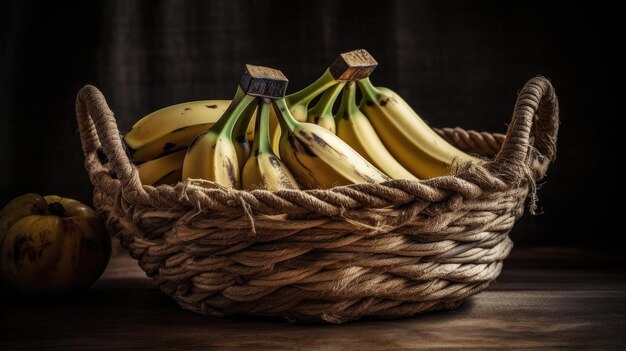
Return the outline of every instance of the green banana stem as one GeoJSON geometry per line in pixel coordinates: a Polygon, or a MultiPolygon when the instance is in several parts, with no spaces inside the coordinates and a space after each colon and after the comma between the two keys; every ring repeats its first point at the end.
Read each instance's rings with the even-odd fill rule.
{"type": "Polygon", "coordinates": [[[368,99],[370,100],[377,100],[380,94],[380,90],[374,86],[371,82],[369,77],[362,79],[357,81],[357,83],[363,96],[361,103],[366,103],[368,99]]]}
{"type": "Polygon", "coordinates": [[[338,96],[341,92],[346,83],[341,82],[326,90],[316,105],[310,110],[310,114],[317,116],[332,116],[332,110],[335,102],[338,96]]]}
{"type": "Polygon", "coordinates": [[[341,102],[336,118],[343,118],[347,119],[352,116],[357,112],[358,108],[356,101],[356,86],[355,82],[350,82],[346,84],[343,90],[341,102]]]}
{"type": "Polygon", "coordinates": [[[238,85],[237,88],[236,93],[233,99],[232,99],[233,101],[236,100],[238,101],[246,95],[246,93],[245,93],[240,85],[238,85]]]}
{"type": "Polygon", "coordinates": [[[281,130],[285,131],[289,130],[290,131],[294,131],[298,127],[299,123],[291,113],[289,109],[285,98],[273,101],[274,109],[277,115],[281,128],[281,130]]]}
{"type": "Polygon", "coordinates": [[[231,103],[220,119],[208,130],[218,134],[225,134],[232,137],[234,127],[244,111],[255,98],[252,96],[246,95],[239,86],[237,92],[231,103]]]}
{"type": "Polygon", "coordinates": [[[269,123],[269,118],[271,102],[268,98],[258,98],[258,102],[257,115],[255,123],[255,134],[252,148],[251,155],[264,152],[273,153],[272,147],[270,142],[269,123]]]}
{"type": "Polygon", "coordinates": [[[247,131],[248,131],[248,127],[256,109],[256,105],[251,103],[245,110],[237,121],[234,127],[232,138],[238,142],[242,142],[246,141],[247,131]]]}
{"type": "Polygon", "coordinates": [[[324,91],[329,88],[338,83],[332,75],[328,69],[327,69],[321,77],[307,87],[295,93],[289,95],[285,97],[288,106],[290,107],[297,104],[300,104],[308,107],[308,104],[316,97],[324,91]]]}

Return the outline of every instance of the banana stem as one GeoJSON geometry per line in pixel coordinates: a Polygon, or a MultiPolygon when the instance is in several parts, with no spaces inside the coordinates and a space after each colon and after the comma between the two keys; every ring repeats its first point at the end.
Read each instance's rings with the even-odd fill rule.
{"type": "Polygon", "coordinates": [[[357,83],[363,96],[361,103],[367,103],[368,100],[377,100],[380,93],[379,89],[376,88],[371,82],[369,77],[362,79],[357,81],[357,83]]]}
{"type": "Polygon", "coordinates": [[[332,110],[335,102],[338,96],[341,92],[346,83],[341,82],[326,90],[318,102],[310,111],[310,113],[316,116],[321,116],[332,115],[332,110]]]}
{"type": "Polygon", "coordinates": [[[233,101],[236,100],[238,101],[246,95],[246,94],[243,90],[240,84],[239,86],[238,84],[237,88],[236,93],[233,99],[232,99],[233,101]]]}
{"type": "Polygon", "coordinates": [[[295,93],[288,95],[285,99],[289,107],[290,107],[296,104],[301,104],[308,108],[308,104],[316,97],[324,91],[339,82],[334,79],[328,68],[321,77],[307,87],[295,93]]]}
{"type": "Polygon", "coordinates": [[[237,121],[234,127],[233,134],[233,139],[240,142],[244,142],[247,135],[248,128],[251,120],[254,115],[254,112],[256,108],[256,105],[251,103],[245,110],[237,121]]]}
{"type": "Polygon", "coordinates": [[[344,118],[348,119],[349,117],[354,115],[358,109],[356,102],[356,82],[348,82],[343,90],[341,102],[336,118],[344,118]]]}
{"type": "Polygon", "coordinates": [[[273,153],[272,147],[270,142],[269,125],[269,116],[271,104],[270,100],[266,98],[258,98],[258,102],[257,115],[255,123],[255,134],[253,142],[251,154],[254,155],[266,152],[273,153]]]}
{"type": "Polygon", "coordinates": [[[246,95],[239,86],[237,92],[231,103],[220,119],[208,130],[219,134],[223,133],[231,137],[233,132],[234,126],[240,118],[244,111],[255,98],[256,97],[246,95]]]}
{"type": "Polygon", "coordinates": [[[281,130],[285,131],[289,130],[290,131],[294,131],[297,127],[299,123],[293,116],[289,110],[286,99],[273,100],[274,109],[277,115],[281,128],[281,130]]]}

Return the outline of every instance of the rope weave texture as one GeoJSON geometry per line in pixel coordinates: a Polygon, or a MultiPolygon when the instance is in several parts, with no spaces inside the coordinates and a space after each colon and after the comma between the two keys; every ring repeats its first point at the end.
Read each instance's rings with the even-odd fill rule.
{"type": "Polygon", "coordinates": [[[523,213],[525,200],[531,191],[531,207],[533,211],[535,182],[544,177],[549,163],[555,158],[559,107],[553,87],[545,77],[534,77],[520,91],[506,135],[447,128],[436,131],[459,149],[490,159],[483,165],[466,165],[459,168],[455,175],[420,181],[394,180],[378,184],[359,184],[324,190],[243,191],[225,188],[210,182],[190,181],[155,187],[142,185],[136,169],[128,158],[113,114],[100,91],[87,85],[78,92],[76,110],[86,168],[94,188],[94,204],[112,234],[116,234],[149,277],[184,308],[211,316],[238,314],[281,316],[291,320],[339,323],[365,316],[391,318],[456,307],[463,299],[484,289],[497,277],[512,246],[508,234],[514,223],[523,213]]]}

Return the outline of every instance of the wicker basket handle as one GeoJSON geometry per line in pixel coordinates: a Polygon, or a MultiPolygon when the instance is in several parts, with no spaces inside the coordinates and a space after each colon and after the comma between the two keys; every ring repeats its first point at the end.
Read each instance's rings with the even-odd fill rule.
{"type": "Polygon", "coordinates": [[[101,148],[110,163],[110,169],[115,170],[117,178],[120,180],[121,186],[125,199],[131,201],[136,200],[138,196],[143,196],[147,195],[141,184],[136,168],[132,165],[127,155],[121,139],[116,120],[103,95],[96,87],[87,84],[78,93],[76,103],[76,111],[82,147],[85,157],[95,154],[101,148]]]}
{"type": "Polygon", "coordinates": [[[513,113],[512,120],[508,128],[504,142],[494,161],[490,166],[492,172],[496,174],[507,183],[514,184],[526,179],[530,175],[535,181],[544,177],[549,164],[556,158],[556,142],[559,125],[559,110],[558,101],[553,87],[547,78],[538,76],[529,80],[524,86],[518,96],[513,113]]]}

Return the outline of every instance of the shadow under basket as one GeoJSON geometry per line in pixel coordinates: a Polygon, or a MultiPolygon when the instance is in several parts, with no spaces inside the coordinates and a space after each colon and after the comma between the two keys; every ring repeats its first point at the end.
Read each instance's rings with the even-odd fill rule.
{"type": "Polygon", "coordinates": [[[553,88],[547,78],[535,77],[525,84],[518,97],[507,135],[444,128],[436,131],[459,149],[490,159],[485,164],[465,166],[454,175],[419,181],[393,180],[378,184],[358,184],[323,190],[244,191],[224,188],[209,182],[188,181],[154,187],[141,184],[137,170],[128,158],[113,114],[100,91],[87,85],[78,92],[76,111],[86,168],[94,188],[94,204],[112,235],[117,235],[148,276],[185,309],[211,316],[223,316],[235,314],[277,316],[297,321],[322,321],[338,323],[363,317],[392,318],[457,307],[463,299],[484,289],[497,277],[512,247],[508,234],[517,219],[522,216],[529,191],[533,210],[535,182],[542,178],[555,155],[558,126],[558,102],[553,88]]]}

